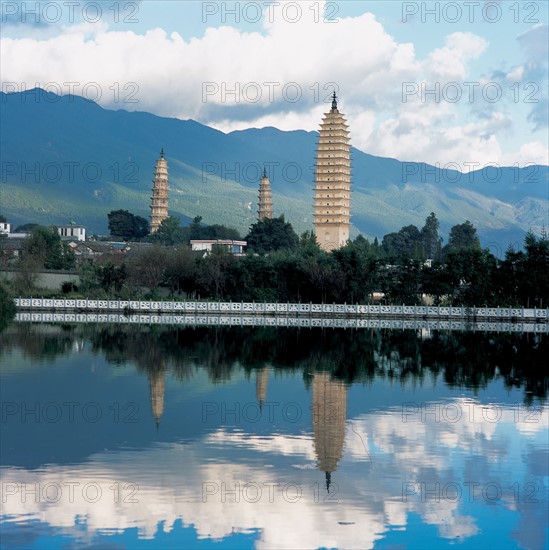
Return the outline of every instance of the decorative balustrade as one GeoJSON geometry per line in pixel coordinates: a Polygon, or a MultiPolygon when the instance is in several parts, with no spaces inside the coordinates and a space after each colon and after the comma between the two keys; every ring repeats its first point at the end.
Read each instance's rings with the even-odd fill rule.
{"type": "Polygon", "coordinates": [[[458,319],[489,320],[511,319],[515,321],[544,322],[549,321],[549,309],[504,307],[477,308],[473,307],[384,305],[332,304],[226,302],[189,301],[185,302],[168,301],[68,299],[18,298],[13,301],[19,310],[62,312],[98,312],[135,314],[144,313],[163,315],[170,313],[202,315],[216,313],[226,316],[232,314],[259,316],[272,314],[276,316],[292,318],[303,316],[364,317],[381,317],[422,318],[447,320],[458,319]]]}

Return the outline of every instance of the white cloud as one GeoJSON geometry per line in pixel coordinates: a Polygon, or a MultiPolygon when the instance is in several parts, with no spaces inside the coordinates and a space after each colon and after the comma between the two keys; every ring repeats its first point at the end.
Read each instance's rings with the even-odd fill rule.
{"type": "MultiPolygon", "coordinates": [[[[315,23],[310,10],[302,3],[303,18],[295,24],[276,16],[273,22],[263,21],[263,32],[247,32],[228,26],[207,29],[202,37],[185,40],[177,33],[168,34],[158,27],[140,35],[133,32],[114,32],[105,24],[79,24],[62,29],[59,34],[46,40],[1,38],[2,82],[27,83],[27,87],[56,81],[66,93],[66,82],[79,82],[75,92],[80,94],[85,83],[98,82],[102,90],[101,104],[109,107],[148,111],[163,116],[194,119],[225,131],[270,125],[283,129],[316,130],[327,104],[323,102],[335,84],[340,91],[342,111],[348,115],[353,143],[369,153],[407,160],[434,162],[513,162],[524,156],[520,151],[503,154],[500,144],[501,137],[514,122],[510,118],[486,122],[464,121],[457,105],[430,96],[422,103],[420,94],[403,103],[402,84],[408,82],[428,86],[479,79],[470,74],[469,64],[487,49],[486,39],[469,32],[456,32],[447,36],[444,44],[418,60],[413,44],[397,42],[371,13],[340,19],[335,23],[315,23]],[[292,101],[298,89],[302,95],[297,102],[292,101]],[[115,103],[115,87],[119,88],[119,101],[115,103]],[[126,102],[137,98],[138,103],[126,102]]],[[[531,49],[529,36],[521,39],[531,49]]],[[[536,158],[542,157],[536,148],[536,158]]]]}

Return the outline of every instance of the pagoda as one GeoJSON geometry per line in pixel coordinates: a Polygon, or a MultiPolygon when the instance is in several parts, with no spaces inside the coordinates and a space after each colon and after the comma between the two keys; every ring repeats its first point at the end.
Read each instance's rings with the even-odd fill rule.
{"type": "Polygon", "coordinates": [[[151,202],[151,233],[156,232],[164,219],[168,217],[168,167],[167,162],[164,156],[164,151],[162,147],[159,160],[158,158],[156,164],[153,183],[151,202]]]}
{"type": "Polygon", "coordinates": [[[264,168],[262,178],[261,176],[260,183],[259,191],[258,218],[260,220],[267,219],[271,219],[273,214],[272,195],[270,186],[270,182],[269,178],[267,174],[266,168],[264,168]]]}
{"type": "Polygon", "coordinates": [[[314,218],[315,233],[319,246],[326,252],[343,246],[349,240],[350,222],[351,167],[349,130],[343,114],[339,112],[337,104],[337,97],[334,91],[331,110],[324,115],[320,128],[315,167],[314,218]]]}

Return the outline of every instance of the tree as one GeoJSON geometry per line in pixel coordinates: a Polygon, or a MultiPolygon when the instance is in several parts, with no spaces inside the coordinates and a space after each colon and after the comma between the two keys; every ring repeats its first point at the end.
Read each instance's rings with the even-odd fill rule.
{"type": "Polygon", "coordinates": [[[401,227],[398,233],[392,233],[385,235],[382,241],[382,248],[387,258],[404,260],[409,259],[423,259],[424,254],[423,249],[422,236],[417,227],[413,225],[401,227]]]}
{"type": "Polygon", "coordinates": [[[530,230],[525,237],[524,244],[525,253],[524,264],[524,273],[528,275],[521,282],[521,286],[525,289],[527,297],[527,307],[547,307],[549,296],[549,241],[543,235],[538,239],[530,230]]]}
{"type": "Polygon", "coordinates": [[[122,264],[119,266],[115,265],[111,262],[109,262],[98,268],[97,274],[100,286],[109,294],[113,289],[116,294],[119,294],[127,278],[126,264],[122,264]]]}
{"type": "Polygon", "coordinates": [[[170,216],[162,220],[162,221],[157,231],[150,236],[149,241],[161,244],[167,246],[171,246],[182,243],[188,240],[185,232],[180,226],[180,219],[176,217],[170,216]]]}
{"type": "Polygon", "coordinates": [[[42,267],[48,269],[70,269],[74,267],[75,263],[75,259],[74,255],[66,243],[61,240],[56,228],[50,228],[38,226],[25,241],[23,255],[32,257],[36,260],[39,268],[42,267]]]}
{"type": "Polygon", "coordinates": [[[220,239],[233,240],[241,240],[241,236],[236,229],[230,228],[220,224],[206,225],[202,224],[202,216],[196,216],[191,224],[188,228],[182,230],[188,233],[188,240],[220,239]]]}
{"type": "Polygon", "coordinates": [[[129,266],[131,280],[138,285],[145,286],[151,290],[159,286],[163,280],[165,271],[169,262],[168,251],[159,245],[155,245],[140,252],[131,262],[129,266]]]}
{"type": "Polygon", "coordinates": [[[33,257],[25,254],[18,263],[18,269],[15,278],[14,285],[17,292],[21,294],[30,294],[35,288],[36,282],[38,278],[38,270],[42,268],[42,266],[39,259],[33,257]]]}
{"type": "Polygon", "coordinates": [[[14,233],[30,233],[35,229],[42,226],[39,225],[41,224],[33,223],[28,223],[18,226],[14,231],[14,233]]]}
{"type": "Polygon", "coordinates": [[[13,318],[16,312],[16,308],[11,295],[0,281],[0,332],[4,329],[13,318]]]}
{"type": "Polygon", "coordinates": [[[149,232],[149,223],[145,218],[133,214],[126,210],[115,210],[108,213],[108,225],[110,233],[113,237],[118,237],[127,240],[138,240],[146,236],[149,232]]]}
{"type": "Polygon", "coordinates": [[[480,242],[476,234],[476,229],[470,221],[466,220],[463,224],[458,224],[452,227],[450,232],[448,244],[445,248],[447,253],[452,250],[480,249],[480,242]]]}
{"type": "Polygon", "coordinates": [[[251,226],[248,234],[245,238],[248,244],[248,248],[253,251],[259,253],[268,253],[276,250],[287,249],[293,250],[297,248],[299,241],[298,237],[290,223],[285,221],[283,214],[280,217],[271,219],[267,218],[260,220],[251,226]]]}
{"type": "Polygon", "coordinates": [[[168,260],[168,264],[165,270],[165,280],[171,291],[179,293],[183,292],[190,294],[196,291],[197,287],[196,283],[197,277],[197,260],[199,253],[193,251],[186,246],[182,246],[170,254],[168,260]]]}
{"type": "Polygon", "coordinates": [[[213,251],[200,260],[199,267],[199,281],[205,289],[207,293],[217,299],[222,297],[226,281],[226,274],[231,263],[235,261],[234,256],[225,250],[220,248],[211,250],[213,251]]]}
{"type": "Polygon", "coordinates": [[[474,306],[488,306],[497,305],[498,297],[493,286],[497,264],[497,260],[487,249],[483,250],[479,248],[473,248],[451,249],[446,256],[446,268],[448,279],[453,290],[452,302],[457,305],[474,306]]]}
{"type": "Polygon", "coordinates": [[[6,217],[4,215],[0,214],[0,223],[6,223],[7,221],[6,217]]]}
{"type": "Polygon", "coordinates": [[[325,303],[331,298],[330,291],[343,285],[343,275],[339,269],[337,262],[333,254],[322,253],[318,258],[308,257],[304,258],[302,262],[302,269],[310,282],[310,301],[325,303]]]}
{"type": "Polygon", "coordinates": [[[431,212],[425,221],[425,224],[421,231],[422,243],[426,257],[432,259],[439,259],[441,248],[441,239],[438,234],[439,222],[434,212],[431,212]]]}
{"type": "Polygon", "coordinates": [[[312,231],[306,231],[301,234],[299,241],[299,251],[300,255],[305,256],[314,256],[318,255],[322,251],[319,245],[314,232],[312,231]]]}

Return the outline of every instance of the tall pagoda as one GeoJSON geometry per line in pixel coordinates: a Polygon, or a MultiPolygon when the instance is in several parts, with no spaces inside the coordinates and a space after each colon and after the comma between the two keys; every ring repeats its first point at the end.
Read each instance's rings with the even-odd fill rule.
{"type": "Polygon", "coordinates": [[[258,211],[258,220],[267,219],[271,219],[273,214],[272,196],[269,178],[267,174],[266,168],[264,168],[262,177],[260,179],[258,211]]]}
{"type": "Polygon", "coordinates": [[[159,160],[158,158],[156,164],[153,183],[151,202],[151,233],[156,232],[164,219],[168,217],[168,167],[167,162],[164,156],[164,151],[162,147],[159,160]]]}
{"type": "Polygon", "coordinates": [[[315,167],[314,218],[315,233],[319,246],[326,252],[343,246],[349,240],[350,222],[351,167],[349,130],[343,114],[339,112],[337,105],[337,97],[334,91],[331,110],[324,115],[320,128],[315,167]]]}

